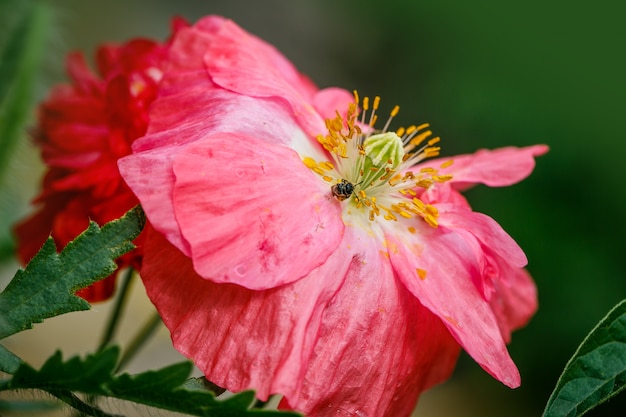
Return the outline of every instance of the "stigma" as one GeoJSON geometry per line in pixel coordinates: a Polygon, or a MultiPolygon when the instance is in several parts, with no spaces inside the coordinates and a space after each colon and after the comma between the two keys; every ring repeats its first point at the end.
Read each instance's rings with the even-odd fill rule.
{"type": "MultiPolygon", "coordinates": [[[[389,130],[392,120],[399,112],[399,106],[395,106],[381,129],[376,128],[380,99],[377,95],[370,104],[369,96],[360,101],[358,93],[354,91],[354,102],[349,105],[344,117],[336,110],[336,117],[325,120],[328,133],[318,135],[317,140],[329,154],[330,160],[319,162],[309,157],[303,157],[303,163],[330,184],[331,195],[343,204],[349,204],[354,211],[366,213],[369,222],[378,220],[399,221],[416,217],[421,218],[432,227],[437,227],[438,211],[435,207],[420,200],[419,195],[434,184],[449,181],[453,176],[439,173],[439,169],[448,168],[452,163],[451,159],[436,168],[430,167],[412,170],[415,165],[425,160],[439,155],[439,137],[433,137],[428,123],[416,126],[402,127],[394,131],[389,130]]],[[[414,233],[416,228],[409,226],[409,231],[414,233]]]]}

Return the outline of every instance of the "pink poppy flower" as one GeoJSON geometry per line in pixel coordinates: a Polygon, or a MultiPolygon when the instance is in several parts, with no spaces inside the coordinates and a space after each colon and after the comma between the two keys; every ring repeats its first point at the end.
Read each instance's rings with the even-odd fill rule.
{"type": "Polygon", "coordinates": [[[211,381],[232,391],[254,388],[261,400],[275,393],[284,395],[282,406],[316,416],[409,416],[421,392],[450,376],[461,346],[489,373],[512,388],[520,384],[520,376],[505,347],[512,330],[525,324],[536,308],[535,286],[524,268],[526,255],[492,218],[473,211],[459,191],[473,185],[506,186],[524,179],[534,168],[534,156],[543,154],[547,147],[507,148],[435,161],[439,150],[426,125],[391,131],[388,124],[376,123],[378,100],[356,103],[354,95],[337,88],[319,90],[271,46],[221,17],[208,17],[176,34],[161,91],[151,110],[148,134],[133,144],[133,154],[119,160],[121,174],[140,200],[151,223],[146,237],[141,275],[148,293],[170,331],[175,348],[192,359],[211,381]]]}
{"type": "MultiPolygon", "coordinates": [[[[120,176],[116,160],[131,153],[131,142],[145,134],[148,123],[148,107],[156,97],[162,76],[162,68],[168,57],[168,44],[145,39],[134,39],[120,45],[109,44],[99,47],[96,56],[98,75],[90,71],[81,53],[73,53],[68,56],[67,69],[72,83],[55,86],[48,97],[39,107],[38,122],[35,132],[35,143],[40,147],[47,170],[43,183],[43,190],[33,203],[39,206],[38,211],[15,227],[18,255],[24,264],[32,258],[51,234],[58,248],[62,248],[88,227],[89,220],[102,224],[120,217],[139,202],[120,176]]],[[[91,302],[108,299],[115,290],[115,274],[78,292],[80,296],[91,302]]],[[[140,265],[141,253],[139,248],[117,260],[120,267],[140,265]]],[[[181,20],[174,20],[175,28],[185,25],[181,20]]]]}

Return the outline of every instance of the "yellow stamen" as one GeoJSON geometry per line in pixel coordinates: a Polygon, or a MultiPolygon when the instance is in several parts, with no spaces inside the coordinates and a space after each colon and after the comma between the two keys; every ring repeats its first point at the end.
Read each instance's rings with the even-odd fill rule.
{"type": "Polygon", "coordinates": [[[421,188],[428,188],[432,185],[433,181],[430,179],[422,179],[416,182],[416,186],[420,187],[421,188]]]}
{"type": "Polygon", "coordinates": [[[434,216],[429,215],[425,215],[427,216],[424,216],[424,219],[431,227],[436,228],[438,227],[438,223],[434,216]]]}
{"type": "Polygon", "coordinates": [[[431,146],[439,142],[440,140],[439,136],[434,138],[428,141],[428,146],[431,146]]]}
{"type": "Polygon", "coordinates": [[[452,175],[448,174],[449,175],[441,175],[433,176],[433,179],[435,179],[435,181],[442,183],[450,180],[453,178],[452,175]]]}
{"type": "Polygon", "coordinates": [[[427,131],[417,135],[411,139],[410,144],[417,146],[421,144],[425,139],[429,137],[432,133],[430,130],[427,131]]]}
{"type": "Polygon", "coordinates": [[[326,161],[321,163],[320,164],[320,165],[323,169],[328,170],[333,170],[334,168],[333,164],[330,162],[326,161]]]}
{"type": "Polygon", "coordinates": [[[317,166],[317,162],[312,158],[308,157],[304,157],[303,160],[304,163],[307,167],[312,168],[316,166],[317,166]]]}
{"type": "Polygon", "coordinates": [[[453,160],[449,160],[447,161],[442,164],[441,164],[440,168],[445,169],[443,168],[447,168],[453,164],[453,160]]]}
{"type": "Polygon", "coordinates": [[[424,149],[424,154],[426,158],[428,158],[435,157],[439,155],[440,147],[431,147],[424,149]]]}
{"type": "MultiPolygon", "coordinates": [[[[327,133],[318,135],[317,139],[322,146],[331,155],[331,160],[318,162],[310,157],[303,157],[304,164],[329,184],[336,185],[345,181],[353,186],[353,190],[350,196],[338,201],[351,205],[350,212],[367,210],[369,220],[373,221],[378,217],[391,221],[403,221],[420,216],[430,227],[438,227],[439,213],[434,206],[423,203],[419,197],[423,189],[427,189],[438,183],[449,181],[453,177],[449,174],[440,174],[437,170],[447,168],[452,164],[452,160],[440,164],[438,169],[430,167],[410,170],[411,166],[415,165],[427,158],[439,155],[440,147],[436,146],[440,141],[440,137],[433,137],[428,123],[399,128],[394,132],[388,129],[392,120],[399,114],[400,107],[396,105],[389,113],[389,117],[382,129],[375,127],[378,117],[377,113],[381,102],[379,96],[369,97],[360,97],[357,91],[354,91],[354,102],[349,105],[346,113],[336,111],[334,116],[325,120],[327,133]],[[399,145],[398,151],[392,154],[388,149],[388,137],[393,136],[399,145]],[[376,203],[379,196],[381,204],[376,203]],[[384,139],[379,143],[379,137],[384,139]]],[[[416,233],[416,228],[411,226],[406,229],[411,233],[416,233]]]]}

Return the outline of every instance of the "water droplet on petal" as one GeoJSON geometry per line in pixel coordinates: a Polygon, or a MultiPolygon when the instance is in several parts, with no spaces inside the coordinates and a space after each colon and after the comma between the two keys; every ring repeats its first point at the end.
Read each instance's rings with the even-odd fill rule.
{"type": "Polygon", "coordinates": [[[239,277],[243,277],[245,276],[247,271],[247,267],[243,264],[238,264],[234,269],[235,275],[236,273],[239,277]]]}

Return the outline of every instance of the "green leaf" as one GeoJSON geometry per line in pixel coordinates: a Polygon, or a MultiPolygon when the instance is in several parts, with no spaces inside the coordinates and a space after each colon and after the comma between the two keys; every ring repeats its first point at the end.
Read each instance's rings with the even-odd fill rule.
{"type": "Polygon", "coordinates": [[[123,374],[117,377],[112,374],[119,356],[119,348],[111,347],[82,359],[74,357],[64,362],[59,351],[47,360],[40,370],[35,370],[29,364],[22,363],[11,379],[0,382],[0,390],[29,389],[39,389],[47,392],[76,408],[91,415],[102,416],[110,415],[81,400],[74,393],[100,395],[134,402],[157,408],[203,417],[248,417],[252,416],[273,417],[298,416],[298,413],[251,409],[250,407],[254,400],[254,393],[250,391],[240,393],[225,400],[218,400],[212,392],[206,390],[194,379],[189,382],[188,377],[192,369],[190,361],[171,365],[159,370],[153,370],[134,375],[123,374]]]}
{"type": "Polygon", "coordinates": [[[78,410],[84,414],[99,417],[117,417],[102,411],[96,407],[83,401],[71,391],[76,391],[91,394],[101,395],[108,392],[105,387],[112,379],[112,374],[119,356],[119,347],[110,347],[95,354],[89,355],[83,360],[76,356],[64,362],[61,353],[58,351],[46,361],[40,370],[36,370],[26,363],[22,363],[14,373],[13,378],[0,382],[0,390],[23,389],[37,389],[45,391],[78,410]]]}
{"type": "Polygon", "coordinates": [[[16,355],[0,344],[0,372],[4,372],[10,374],[14,374],[22,363],[22,360],[16,355]]]}
{"type": "Polygon", "coordinates": [[[268,410],[251,410],[250,408],[254,401],[254,392],[250,391],[243,392],[224,400],[217,400],[213,393],[205,389],[192,378],[191,382],[187,380],[192,368],[191,362],[183,362],[155,371],[148,371],[138,375],[132,376],[125,374],[115,379],[113,383],[108,387],[111,392],[110,396],[162,409],[189,414],[194,416],[209,417],[268,416],[299,416],[297,413],[280,412],[268,410]]]}
{"type": "Polygon", "coordinates": [[[132,380],[134,388],[123,392],[116,391],[112,386],[114,393],[110,396],[162,409],[202,417],[242,417],[249,416],[270,417],[301,416],[294,412],[281,412],[270,410],[251,409],[255,397],[253,391],[245,391],[223,400],[217,400],[211,391],[192,390],[181,387],[167,391],[155,386],[154,382],[144,385],[139,380],[132,380]]]}
{"type": "Polygon", "coordinates": [[[119,356],[119,348],[111,347],[92,355],[88,355],[84,360],[76,356],[64,362],[60,351],[58,351],[45,362],[41,369],[37,371],[27,364],[22,364],[14,374],[8,388],[59,390],[75,391],[84,393],[101,395],[107,392],[105,386],[110,380],[119,356]]]}
{"type": "Polygon", "coordinates": [[[586,337],[566,366],[547,404],[543,417],[574,417],[581,416],[597,405],[616,395],[626,387],[626,299],[611,310],[586,337]]]}
{"type": "Polygon", "coordinates": [[[33,323],[40,322],[47,318],[69,312],[89,309],[89,303],[74,294],[76,290],[83,288],[113,273],[117,267],[115,259],[134,248],[132,241],[141,231],[145,222],[145,217],[140,207],[136,207],[117,220],[108,223],[101,228],[92,221],[88,229],[67,245],[61,253],[57,253],[51,237],[47,240],[43,247],[24,269],[20,269],[12,280],[0,295],[0,339],[15,333],[32,327],[33,323]]]}
{"type": "Polygon", "coordinates": [[[7,166],[15,144],[22,135],[23,126],[27,120],[32,102],[34,87],[45,42],[51,19],[51,12],[45,2],[37,1],[30,4],[26,7],[13,7],[21,15],[17,23],[11,28],[3,27],[3,31],[8,30],[8,40],[4,42],[0,57],[0,178],[7,166]]]}

